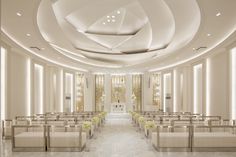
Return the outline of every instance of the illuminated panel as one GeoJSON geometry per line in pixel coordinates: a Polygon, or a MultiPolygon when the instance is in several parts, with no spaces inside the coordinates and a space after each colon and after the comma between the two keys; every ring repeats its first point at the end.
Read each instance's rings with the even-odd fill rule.
{"type": "Polygon", "coordinates": [[[64,85],[63,87],[64,78],[63,75],[63,71],[61,68],[60,73],[60,112],[63,112],[63,105],[64,102],[63,99],[64,101],[63,97],[64,99],[63,92],[64,88],[63,90],[64,85]]]}
{"type": "Polygon", "coordinates": [[[1,48],[1,118],[2,120],[5,119],[5,114],[6,110],[5,112],[6,108],[5,110],[6,100],[6,77],[5,79],[6,75],[6,49],[2,47],[1,48]]]}
{"type": "Polygon", "coordinates": [[[174,86],[173,84],[174,89],[174,93],[172,94],[174,94],[173,99],[173,111],[176,112],[177,112],[177,91],[178,93],[177,84],[177,78],[178,80],[177,76],[177,72],[178,71],[174,70],[174,75],[173,82],[174,86]]]}
{"type": "Polygon", "coordinates": [[[211,89],[210,84],[211,77],[209,76],[211,76],[210,69],[210,59],[207,59],[206,64],[206,115],[209,116],[210,116],[210,106],[211,108],[210,104],[211,106],[210,102],[211,104],[210,99],[211,101],[210,94],[210,87],[211,89]]]}
{"type": "Polygon", "coordinates": [[[27,101],[27,111],[26,111],[28,116],[32,115],[31,114],[31,60],[29,57],[27,60],[27,75],[26,79],[27,83],[26,81],[27,87],[27,99],[26,97],[27,101]]]}
{"type": "Polygon", "coordinates": [[[43,66],[36,64],[34,64],[34,91],[35,91],[34,94],[34,99],[35,109],[35,113],[37,113],[42,114],[44,109],[43,104],[44,97],[43,96],[43,88],[44,90],[43,85],[44,84],[43,77],[44,79],[43,70],[43,66]]]}
{"type": "Polygon", "coordinates": [[[194,81],[193,79],[194,83],[194,95],[193,93],[194,99],[193,97],[194,102],[193,107],[194,105],[193,112],[195,113],[199,113],[201,112],[202,102],[202,76],[201,78],[202,74],[202,64],[197,64],[199,65],[194,66],[194,81]]]}
{"type": "Polygon", "coordinates": [[[73,88],[73,74],[69,73],[66,73],[65,76],[65,93],[66,103],[65,101],[66,105],[65,103],[66,107],[65,110],[68,112],[72,112],[74,111],[74,107],[73,104],[74,100],[73,93],[74,95],[73,88]]]}
{"type": "Polygon", "coordinates": [[[166,112],[167,112],[167,108],[171,107],[169,105],[170,102],[169,102],[171,99],[171,73],[166,73],[168,74],[164,74],[163,83],[164,84],[163,91],[164,95],[163,93],[163,101],[164,99],[163,103],[164,101],[163,106],[163,111],[166,112]]]}
{"type": "Polygon", "coordinates": [[[236,119],[236,48],[234,48],[231,53],[231,113],[232,111],[231,116],[232,119],[236,119]]]}

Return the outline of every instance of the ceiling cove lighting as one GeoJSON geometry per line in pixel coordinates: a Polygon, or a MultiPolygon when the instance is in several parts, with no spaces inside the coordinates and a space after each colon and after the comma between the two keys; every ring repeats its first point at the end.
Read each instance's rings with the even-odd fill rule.
{"type": "Polygon", "coordinates": [[[157,68],[150,69],[149,72],[153,72],[162,70],[170,68],[178,65],[183,64],[196,58],[199,57],[204,54],[212,50],[218,45],[224,41],[229,37],[236,31],[236,27],[235,27],[230,31],[229,32],[229,33],[224,36],[221,40],[207,49],[206,50],[196,54],[196,55],[181,61],[173,63],[174,64],[170,64],[166,66],[157,68]]]}
{"type": "Polygon", "coordinates": [[[231,113],[232,111],[231,115],[231,118],[235,120],[236,118],[236,48],[235,48],[231,50],[231,113]]]}
{"type": "Polygon", "coordinates": [[[1,107],[0,105],[1,109],[1,120],[4,120],[5,119],[6,107],[5,109],[6,105],[6,54],[7,56],[6,52],[7,53],[5,48],[1,47],[1,55],[0,53],[1,59],[1,107]]]}
{"type": "Polygon", "coordinates": [[[88,70],[79,68],[73,66],[69,66],[69,65],[57,62],[56,61],[43,56],[33,51],[27,47],[22,44],[7,32],[5,29],[1,28],[1,32],[2,30],[4,34],[19,46],[21,47],[32,54],[44,60],[57,65],[67,68],[80,71],[87,72],[88,72],[88,70]]]}
{"type": "Polygon", "coordinates": [[[55,47],[56,50],[63,55],[71,59],[85,64],[88,65],[99,67],[115,68],[120,68],[123,66],[119,65],[103,65],[99,64],[91,63],[90,62],[81,60],[71,56],[65,53],[61,50],[55,47]]]}
{"type": "Polygon", "coordinates": [[[210,92],[211,86],[211,81],[210,83],[211,79],[211,75],[210,71],[211,73],[210,69],[212,68],[210,68],[211,62],[210,64],[210,60],[209,57],[206,61],[206,115],[208,116],[212,115],[210,113],[211,105],[210,99],[211,100],[210,94],[211,96],[211,90],[210,92]]]}

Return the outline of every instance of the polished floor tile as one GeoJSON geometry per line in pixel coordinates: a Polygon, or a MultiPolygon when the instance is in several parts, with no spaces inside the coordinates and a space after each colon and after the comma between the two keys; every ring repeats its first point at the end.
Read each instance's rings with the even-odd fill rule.
{"type": "Polygon", "coordinates": [[[95,135],[93,139],[89,140],[87,144],[87,148],[82,152],[11,152],[11,143],[9,140],[5,140],[1,141],[0,152],[1,157],[62,157],[200,157],[204,156],[211,157],[236,157],[236,152],[157,152],[151,145],[149,140],[143,137],[145,136],[139,132],[132,126],[130,118],[127,114],[109,114],[107,117],[106,123],[95,135]]]}

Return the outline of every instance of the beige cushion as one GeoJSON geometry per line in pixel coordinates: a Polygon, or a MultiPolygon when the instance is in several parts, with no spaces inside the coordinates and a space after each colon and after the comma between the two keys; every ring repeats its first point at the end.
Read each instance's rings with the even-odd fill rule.
{"type": "Polygon", "coordinates": [[[227,132],[207,132],[199,133],[199,132],[194,134],[194,140],[193,146],[196,147],[236,147],[236,134],[232,134],[227,132]]]}
{"type": "Polygon", "coordinates": [[[43,147],[44,145],[44,139],[43,132],[22,132],[22,133],[15,135],[15,147],[28,147],[26,148],[33,147],[43,147]]]}
{"type": "MultiPolygon", "coordinates": [[[[159,140],[159,147],[188,147],[188,135],[189,137],[188,133],[182,132],[173,133],[169,132],[170,133],[165,132],[164,133],[160,133],[159,140]]],[[[157,134],[158,133],[154,132],[152,134],[152,144],[157,147],[157,134]]]]}
{"type": "MultiPolygon", "coordinates": [[[[52,132],[50,135],[50,147],[58,148],[59,147],[79,147],[79,132],[52,132]]],[[[86,143],[86,134],[84,131],[82,134],[82,141],[81,146],[83,147],[86,143]]]]}

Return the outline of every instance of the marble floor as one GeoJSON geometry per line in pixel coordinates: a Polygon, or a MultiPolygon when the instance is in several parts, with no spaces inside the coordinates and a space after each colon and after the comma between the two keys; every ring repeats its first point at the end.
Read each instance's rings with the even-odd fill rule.
{"type": "Polygon", "coordinates": [[[148,140],[139,132],[132,126],[131,121],[129,115],[125,114],[109,114],[107,117],[106,123],[100,131],[96,133],[94,138],[88,141],[87,148],[82,152],[11,152],[11,142],[8,140],[1,140],[0,153],[0,157],[165,157],[200,157],[204,156],[211,157],[236,157],[236,152],[157,152],[151,145],[149,140],[148,140]]]}

